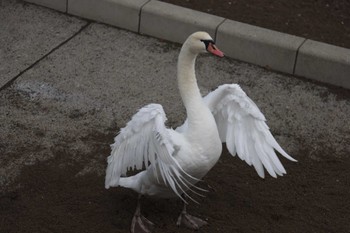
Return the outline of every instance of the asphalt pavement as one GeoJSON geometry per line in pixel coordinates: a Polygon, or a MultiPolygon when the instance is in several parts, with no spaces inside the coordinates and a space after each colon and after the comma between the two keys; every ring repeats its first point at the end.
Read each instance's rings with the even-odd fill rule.
{"type": "MultiPolygon", "coordinates": [[[[59,150],[67,150],[75,163],[80,163],[82,167],[78,175],[92,174],[103,175],[105,168],[104,160],[109,154],[101,153],[91,153],[96,143],[111,144],[119,128],[124,126],[136,110],[149,103],[159,103],[163,105],[168,117],[168,125],[174,127],[182,123],[185,117],[176,82],[176,64],[180,45],[138,34],[106,25],[88,21],[42,7],[12,0],[3,0],[0,9],[0,183],[1,191],[18,188],[17,178],[24,167],[53,159],[59,150]]],[[[228,58],[220,58],[204,55],[197,60],[197,77],[203,95],[223,83],[238,83],[256,103],[265,115],[272,132],[285,150],[297,159],[301,156],[309,156],[317,162],[319,156],[326,153],[330,156],[349,156],[350,146],[350,91],[275,72],[228,58]],[[309,153],[300,154],[301,150],[309,153]]],[[[59,166],[65,166],[64,162],[59,166]]]]}

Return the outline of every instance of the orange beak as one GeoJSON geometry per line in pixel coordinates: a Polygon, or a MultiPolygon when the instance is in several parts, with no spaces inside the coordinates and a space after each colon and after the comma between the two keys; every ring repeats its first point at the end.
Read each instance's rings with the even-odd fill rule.
{"type": "Polygon", "coordinates": [[[209,44],[207,48],[207,51],[215,55],[220,57],[224,57],[224,53],[217,48],[214,44],[210,43],[209,44]]]}

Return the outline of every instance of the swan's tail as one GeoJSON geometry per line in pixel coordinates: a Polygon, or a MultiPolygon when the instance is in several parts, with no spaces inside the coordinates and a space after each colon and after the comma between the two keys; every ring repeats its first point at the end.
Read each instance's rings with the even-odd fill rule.
{"type": "Polygon", "coordinates": [[[140,192],[141,188],[140,180],[140,176],[142,172],[139,173],[133,176],[127,177],[120,177],[118,180],[118,182],[110,182],[108,186],[109,187],[117,187],[119,186],[131,189],[137,192],[140,192]]]}
{"type": "Polygon", "coordinates": [[[121,177],[119,181],[119,186],[132,189],[135,189],[137,185],[136,183],[137,183],[134,176],[130,176],[132,177],[121,177]]]}

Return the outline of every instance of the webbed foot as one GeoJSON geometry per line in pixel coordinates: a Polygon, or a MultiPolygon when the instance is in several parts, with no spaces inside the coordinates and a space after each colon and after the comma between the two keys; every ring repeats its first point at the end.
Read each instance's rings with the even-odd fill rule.
{"type": "Polygon", "coordinates": [[[189,214],[185,212],[185,213],[182,212],[179,217],[177,221],[177,226],[184,225],[188,228],[193,230],[197,230],[201,227],[207,224],[207,222],[197,217],[190,215],[189,214]]]}
{"type": "Polygon", "coordinates": [[[131,233],[151,233],[151,229],[152,231],[154,227],[154,225],[152,222],[142,215],[141,214],[141,210],[140,201],[141,195],[139,195],[137,206],[134,216],[132,220],[131,227],[131,233]]]}
{"type": "Polygon", "coordinates": [[[132,220],[131,229],[131,233],[151,233],[151,231],[154,227],[154,224],[142,215],[138,214],[135,213],[135,214],[132,220]]]}

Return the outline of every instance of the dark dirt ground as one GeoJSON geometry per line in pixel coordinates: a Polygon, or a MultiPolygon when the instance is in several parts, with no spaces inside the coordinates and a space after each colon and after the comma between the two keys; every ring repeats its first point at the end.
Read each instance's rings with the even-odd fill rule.
{"type": "MultiPolygon", "coordinates": [[[[318,162],[308,156],[296,157],[298,164],[282,159],[288,173],[285,177],[260,179],[254,170],[236,157],[232,158],[225,150],[220,160],[210,173],[205,177],[203,187],[210,191],[205,198],[199,198],[200,204],[190,204],[189,213],[208,220],[209,224],[201,229],[200,232],[224,232],[261,233],[265,232],[294,233],[298,232],[319,233],[350,233],[350,160],[348,156],[337,157],[326,154],[319,156],[318,162]]],[[[55,152],[55,159],[24,168],[18,181],[22,185],[10,192],[0,193],[0,233],[34,233],[63,232],[68,233],[99,232],[104,233],[129,232],[130,222],[136,206],[136,194],[132,191],[122,188],[105,190],[103,186],[104,176],[94,174],[75,177],[82,167],[72,159],[70,165],[65,165],[72,156],[69,150],[60,150],[55,152]]],[[[207,0],[204,5],[203,0],[189,1],[167,0],[174,3],[241,21],[346,47],[350,47],[350,18],[349,1],[290,1],[284,0],[266,4],[258,0],[235,1],[219,0],[207,0]]],[[[153,232],[193,232],[184,228],[178,229],[175,223],[182,206],[179,200],[154,200],[145,198],[143,208],[145,216],[158,225],[153,232]]],[[[95,153],[108,155],[110,151],[109,144],[118,129],[113,129],[108,135],[101,134],[85,140],[89,143],[93,142],[95,147],[91,154],[85,155],[87,160],[95,153]]],[[[312,151],[303,150],[295,155],[311,155],[312,151]]],[[[32,148],[19,148],[23,154],[27,150],[36,151],[32,148]]],[[[105,159],[101,158],[98,163],[105,164],[105,159]]]]}
{"type": "MultiPolygon", "coordinates": [[[[201,228],[200,232],[271,232],[281,232],[350,233],[349,219],[350,215],[350,178],[350,159],[338,158],[326,155],[318,161],[306,157],[300,158],[298,164],[282,159],[289,174],[277,179],[269,177],[263,180],[258,177],[255,171],[237,158],[232,158],[225,149],[222,156],[216,167],[205,177],[202,187],[210,191],[205,198],[198,199],[200,204],[190,204],[189,212],[209,221],[209,225],[201,228]]],[[[56,152],[55,159],[27,167],[23,170],[19,182],[22,188],[0,196],[0,232],[66,232],[102,232],[106,233],[129,232],[130,223],[136,206],[136,193],[130,190],[120,188],[116,189],[105,190],[103,186],[104,177],[94,174],[77,177],[77,172],[83,168],[72,159],[71,163],[66,162],[72,157],[69,151],[62,150],[56,152]]],[[[184,228],[178,229],[175,224],[177,217],[183,207],[179,200],[155,200],[143,198],[143,213],[152,221],[157,224],[154,232],[193,232],[184,228]]],[[[94,136],[95,149],[86,158],[93,157],[94,153],[109,154],[109,146],[105,143],[113,138],[114,132],[110,134],[94,136]]],[[[309,151],[300,151],[299,155],[309,154],[309,151]]],[[[87,139],[86,143],[90,143],[92,139],[87,139]]],[[[105,164],[104,158],[99,163],[105,164]]]]}
{"type": "Polygon", "coordinates": [[[282,32],[307,38],[340,46],[350,48],[350,0],[292,0],[270,0],[266,1],[258,0],[169,0],[160,0],[162,1],[216,15],[226,18],[282,32]]]}

